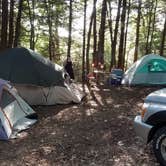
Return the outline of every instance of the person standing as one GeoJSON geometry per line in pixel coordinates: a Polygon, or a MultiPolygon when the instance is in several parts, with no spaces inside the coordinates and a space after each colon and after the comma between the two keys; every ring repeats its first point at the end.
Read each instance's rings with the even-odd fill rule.
{"type": "Polygon", "coordinates": [[[64,65],[64,67],[66,71],[69,75],[71,79],[74,79],[75,77],[74,78],[73,65],[70,57],[67,57],[67,59],[64,65]]]}

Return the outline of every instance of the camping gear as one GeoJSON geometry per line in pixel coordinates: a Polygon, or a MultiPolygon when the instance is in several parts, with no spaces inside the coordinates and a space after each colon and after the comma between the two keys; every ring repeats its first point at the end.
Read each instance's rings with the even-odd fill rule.
{"type": "Polygon", "coordinates": [[[121,85],[121,81],[124,73],[122,69],[112,69],[110,74],[109,81],[109,85],[121,85]]]}
{"type": "Polygon", "coordinates": [[[163,57],[158,55],[150,54],[151,55],[146,55],[144,56],[133,64],[125,73],[122,82],[122,84],[133,85],[166,85],[166,58],[163,57]]]}
{"type": "Polygon", "coordinates": [[[17,93],[16,89],[11,86],[8,82],[0,79],[0,123],[0,139],[7,140],[7,139],[16,137],[18,132],[19,132],[28,128],[29,128],[30,125],[34,124],[37,120],[37,115],[33,110],[17,93]]]}
{"type": "Polygon", "coordinates": [[[12,48],[6,50],[0,54],[0,77],[11,82],[17,89],[20,96],[31,105],[53,105],[58,103],[61,104],[66,104],[72,102],[79,103],[84,95],[75,84],[69,84],[68,79],[65,79],[65,73],[62,67],[58,65],[53,63],[39,54],[29,49],[23,48],[12,48]]]}

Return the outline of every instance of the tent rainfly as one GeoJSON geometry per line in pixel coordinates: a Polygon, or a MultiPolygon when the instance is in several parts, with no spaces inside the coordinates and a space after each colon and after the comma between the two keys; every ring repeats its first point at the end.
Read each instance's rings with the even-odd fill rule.
{"type": "Polygon", "coordinates": [[[29,49],[23,48],[12,48],[6,50],[0,54],[0,78],[10,81],[17,89],[20,96],[31,105],[47,105],[62,104],[66,104],[71,102],[80,103],[84,95],[80,90],[76,84],[69,84],[69,82],[65,76],[65,72],[62,67],[58,65],[53,63],[39,54],[29,49]]]}
{"type": "Polygon", "coordinates": [[[16,89],[9,85],[8,82],[1,79],[0,80],[0,139],[3,140],[7,140],[11,138],[15,138],[17,135],[17,133],[28,128],[29,128],[30,125],[34,124],[37,120],[37,115],[33,110],[17,93],[16,89]]]}
{"type": "Polygon", "coordinates": [[[133,64],[125,73],[122,82],[122,84],[133,85],[166,85],[166,58],[163,57],[158,55],[150,54],[144,56],[133,64]]]}

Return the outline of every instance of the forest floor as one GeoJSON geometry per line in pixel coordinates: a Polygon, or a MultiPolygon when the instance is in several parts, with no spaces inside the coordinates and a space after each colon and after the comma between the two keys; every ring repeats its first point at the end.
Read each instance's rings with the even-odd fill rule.
{"type": "Polygon", "coordinates": [[[104,84],[100,85],[93,84],[90,89],[90,93],[86,97],[81,104],[60,105],[45,107],[35,107],[39,117],[38,122],[29,129],[23,132],[20,136],[20,138],[14,139],[6,142],[2,141],[0,143],[0,165],[11,165],[15,166],[17,165],[24,166],[22,165],[30,166],[34,165],[51,166],[143,166],[152,166],[158,165],[152,151],[151,146],[143,144],[141,140],[136,136],[133,127],[133,123],[134,117],[138,114],[139,108],[146,95],[159,88],[135,87],[131,88],[127,87],[117,87],[105,85],[104,84]]]}

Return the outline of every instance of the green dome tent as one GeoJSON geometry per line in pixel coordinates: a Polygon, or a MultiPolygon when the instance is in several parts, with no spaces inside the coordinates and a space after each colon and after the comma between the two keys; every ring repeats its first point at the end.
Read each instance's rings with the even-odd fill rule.
{"type": "Polygon", "coordinates": [[[34,105],[51,105],[59,103],[60,104],[64,104],[68,103],[73,102],[79,103],[83,96],[79,90],[76,85],[68,84],[67,80],[64,77],[65,73],[62,67],[58,65],[53,63],[39,54],[29,49],[23,48],[12,48],[4,51],[0,53],[0,78],[10,81],[17,89],[20,96],[24,98],[29,104],[34,105]]]}
{"type": "Polygon", "coordinates": [[[149,54],[144,56],[133,64],[125,73],[122,82],[122,84],[133,85],[166,85],[166,58],[163,57],[158,55],[153,54],[149,54]]]}
{"type": "Polygon", "coordinates": [[[13,48],[5,51],[0,54],[0,77],[6,80],[10,80],[12,83],[23,84],[28,84],[47,87],[49,86],[58,85],[63,85],[64,81],[62,69],[61,67],[55,64],[33,51],[29,49],[23,48],[13,48]]]}

